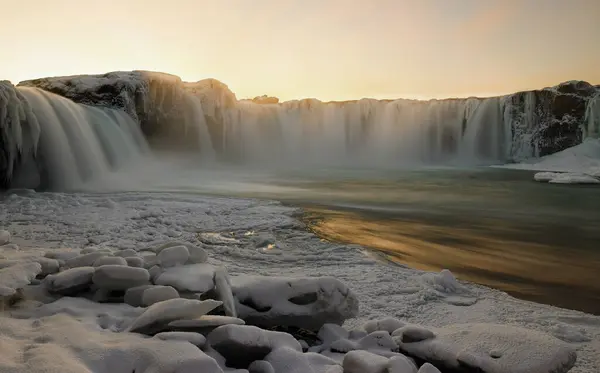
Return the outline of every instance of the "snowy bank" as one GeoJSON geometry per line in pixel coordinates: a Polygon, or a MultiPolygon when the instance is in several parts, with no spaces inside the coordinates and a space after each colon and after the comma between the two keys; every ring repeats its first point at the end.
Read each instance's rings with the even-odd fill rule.
{"type": "Polygon", "coordinates": [[[28,192],[4,196],[0,216],[8,243],[0,247],[6,288],[10,289],[0,321],[0,338],[7,351],[0,361],[0,370],[10,372],[229,372],[329,372],[435,372],[456,367],[493,373],[538,372],[565,372],[574,364],[571,373],[600,371],[600,317],[518,300],[498,291],[458,281],[450,272],[428,273],[379,262],[365,255],[359,247],[326,243],[310,233],[293,217],[297,210],[273,202],[166,194],[48,194],[28,192]],[[155,285],[162,275],[177,268],[186,268],[187,280],[155,285]],[[320,325],[306,325],[306,316],[320,313],[320,325]],[[64,297],[64,291],[77,297],[64,297]]]}
{"type": "Polygon", "coordinates": [[[600,140],[592,138],[587,138],[580,144],[551,155],[515,164],[509,164],[495,167],[501,168],[538,171],[534,176],[534,180],[542,182],[559,183],[590,184],[600,184],[600,140]]]}

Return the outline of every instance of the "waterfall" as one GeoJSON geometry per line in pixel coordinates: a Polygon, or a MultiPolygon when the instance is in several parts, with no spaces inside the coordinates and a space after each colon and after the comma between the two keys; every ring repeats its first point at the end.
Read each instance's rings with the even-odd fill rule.
{"type": "Polygon", "coordinates": [[[586,108],[585,119],[585,123],[583,131],[584,135],[584,139],[589,137],[592,138],[600,138],[600,92],[593,97],[589,100],[586,108]]]}
{"type": "Polygon", "coordinates": [[[186,117],[186,121],[185,125],[190,133],[196,133],[198,137],[198,144],[200,148],[200,153],[202,161],[209,162],[215,160],[216,156],[202,106],[200,99],[196,96],[188,93],[184,94],[188,109],[188,114],[186,117]]]}
{"type": "Polygon", "coordinates": [[[439,100],[423,101],[403,100],[387,101],[365,100],[339,103],[324,103],[314,100],[291,101],[280,104],[258,104],[242,100],[223,117],[225,153],[247,163],[275,163],[315,165],[338,165],[393,166],[405,163],[459,162],[472,164],[504,161],[511,150],[510,123],[504,116],[504,102],[502,98],[474,99],[462,100],[439,100]]]}
{"type": "MultiPolygon", "coordinates": [[[[117,110],[94,107],[78,104],[57,95],[35,88],[19,87],[18,90],[28,103],[41,129],[36,157],[40,165],[42,183],[51,188],[61,190],[76,188],[93,179],[100,178],[108,172],[122,166],[128,161],[142,154],[148,148],[137,123],[125,113],[117,110]]],[[[27,172],[31,172],[31,168],[27,168],[27,172]]]]}

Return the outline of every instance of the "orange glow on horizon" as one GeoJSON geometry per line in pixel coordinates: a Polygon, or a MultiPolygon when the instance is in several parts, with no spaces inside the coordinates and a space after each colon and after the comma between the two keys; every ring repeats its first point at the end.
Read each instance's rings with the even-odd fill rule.
{"type": "Polygon", "coordinates": [[[265,94],[285,100],[314,97],[324,101],[368,98],[433,98],[491,96],[554,85],[567,80],[583,80],[600,84],[600,50],[594,46],[600,39],[600,2],[596,0],[492,0],[488,1],[472,0],[449,1],[441,0],[358,0],[349,7],[347,0],[171,0],[167,3],[159,0],[108,0],[98,3],[93,0],[22,0],[3,5],[4,20],[0,26],[0,42],[6,54],[0,78],[17,82],[41,77],[101,73],[119,70],[150,70],[176,74],[186,81],[214,78],[224,82],[240,98],[250,98],[265,94]]]}

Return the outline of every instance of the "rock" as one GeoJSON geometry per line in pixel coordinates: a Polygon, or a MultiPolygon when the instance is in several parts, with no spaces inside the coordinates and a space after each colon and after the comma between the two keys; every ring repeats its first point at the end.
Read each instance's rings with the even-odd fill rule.
{"type": "Polygon", "coordinates": [[[248,368],[249,373],[276,373],[273,367],[269,362],[262,360],[256,360],[249,365],[248,368]]]}
{"type": "Polygon", "coordinates": [[[142,285],[148,284],[150,279],[148,271],[143,268],[137,268],[118,265],[102,265],[104,266],[97,267],[92,279],[94,284],[100,288],[112,290],[125,290],[142,285]]]}
{"type": "Polygon", "coordinates": [[[11,240],[11,233],[5,230],[0,230],[0,246],[4,245],[9,244],[11,240]]]}
{"type": "Polygon", "coordinates": [[[45,285],[49,292],[69,296],[75,295],[88,289],[92,282],[92,278],[95,272],[95,267],[77,267],[75,268],[71,268],[53,275],[50,275],[45,278],[45,285]]]}
{"type": "Polygon", "coordinates": [[[198,333],[188,332],[163,332],[156,335],[153,337],[161,340],[166,340],[185,341],[191,343],[199,348],[203,348],[206,342],[206,338],[202,335],[198,333]]]}
{"type": "Polygon", "coordinates": [[[153,286],[144,290],[142,297],[142,306],[149,306],[155,303],[176,298],[180,298],[177,290],[172,287],[168,286],[153,286]]]}
{"type": "Polygon", "coordinates": [[[253,326],[239,325],[226,325],[217,328],[208,335],[207,340],[210,346],[226,359],[227,366],[235,368],[243,368],[248,367],[254,360],[263,360],[272,351],[276,348],[280,348],[287,347],[302,353],[302,348],[296,339],[286,333],[263,330],[253,326]]]}
{"type": "Polygon", "coordinates": [[[210,315],[205,315],[194,319],[176,320],[169,323],[168,326],[170,330],[179,331],[191,331],[206,335],[207,335],[219,326],[226,325],[243,325],[246,323],[241,319],[226,316],[210,315]]]}
{"type": "MultiPolygon", "coordinates": [[[[274,369],[276,373],[314,373],[315,371],[311,365],[306,355],[299,351],[285,347],[274,348],[265,358],[265,361],[269,362],[274,369]]],[[[334,363],[331,365],[335,365],[335,361],[334,363]]]]}
{"type": "Polygon", "coordinates": [[[158,246],[152,249],[158,254],[168,248],[176,246],[185,246],[187,249],[189,254],[188,263],[195,264],[204,263],[208,261],[208,255],[206,251],[202,248],[192,244],[188,242],[176,241],[171,241],[158,246]]]}
{"type": "Polygon", "coordinates": [[[209,312],[215,308],[221,305],[222,302],[211,300],[200,301],[177,298],[156,303],[149,307],[128,327],[126,331],[144,334],[154,334],[161,331],[171,322],[180,319],[190,319],[201,316],[209,312]]]}
{"type": "Polygon", "coordinates": [[[123,249],[125,250],[121,250],[114,253],[115,256],[126,258],[127,257],[133,257],[138,256],[137,251],[133,249],[123,249]]]}
{"type": "Polygon", "coordinates": [[[157,256],[154,252],[148,251],[142,251],[138,252],[140,259],[141,257],[144,263],[143,267],[147,269],[151,268],[153,266],[157,265],[157,256]]]}
{"type": "Polygon", "coordinates": [[[160,267],[156,265],[154,266],[152,266],[148,271],[152,282],[155,283],[156,283],[157,278],[162,274],[162,271],[160,267]]]}
{"type": "Polygon", "coordinates": [[[184,246],[174,246],[163,249],[157,256],[157,261],[160,266],[164,268],[172,267],[181,265],[185,264],[189,257],[188,249],[184,246]]]}
{"type": "Polygon", "coordinates": [[[371,333],[375,331],[385,331],[391,334],[396,330],[406,325],[407,324],[395,318],[389,317],[384,319],[376,320],[372,320],[365,323],[363,327],[367,333],[371,333]]]}
{"type": "Polygon", "coordinates": [[[239,317],[245,320],[247,324],[268,328],[280,326],[291,326],[309,330],[317,331],[326,323],[342,324],[344,320],[358,315],[358,301],[354,293],[338,280],[330,277],[314,278],[294,278],[250,276],[239,276],[232,279],[232,289],[236,302],[236,308],[239,317]]]}
{"type": "Polygon", "coordinates": [[[394,356],[390,358],[388,362],[387,373],[417,373],[417,368],[413,361],[405,356],[394,356]]]}
{"type": "Polygon", "coordinates": [[[124,295],[124,302],[134,307],[139,307],[143,306],[143,294],[146,289],[151,288],[156,285],[143,285],[127,289],[124,295]]]}
{"type": "Polygon", "coordinates": [[[346,354],[343,361],[343,369],[344,373],[386,373],[389,359],[363,350],[358,350],[356,351],[352,351],[346,354]]]}
{"type": "Polygon", "coordinates": [[[44,277],[50,274],[53,274],[58,272],[60,268],[59,262],[58,260],[45,257],[37,257],[33,260],[41,265],[41,271],[39,275],[44,277]]]}
{"type": "Polygon", "coordinates": [[[318,338],[324,343],[322,344],[327,344],[336,341],[340,339],[344,339],[349,338],[349,332],[341,326],[336,324],[324,324],[321,328],[318,333],[318,338]]]}
{"type": "Polygon", "coordinates": [[[394,331],[392,334],[397,343],[408,343],[421,341],[433,338],[436,336],[432,331],[419,325],[411,324],[410,325],[406,325],[394,331]]]}
{"type": "Polygon", "coordinates": [[[215,269],[212,265],[206,264],[193,264],[176,267],[167,268],[154,280],[155,284],[159,285],[172,286],[181,292],[197,292],[201,293],[206,292],[214,288],[214,281],[215,269]]]}
{"type": "Polygon", "coordinates": [[[442,373],[437,368],[429,363],[424,363],[420,368],[417,373],[442,373]]]}
{"type": "Polygon", "coordinates": [[[375,331],[358,341],[358,348],[363,350],[367,350],[372,352],[377,353],[377,351],[388,351],[390,352],[398,349],[398,346],[387,331],[375,331]]]}
{"type": "Polygon", "coordinates": [[[99,267],[105,265],[114,265],[127,266],[127,263],[125,259],[121,257],[113,256],[103,256],[94,261],[93,266],[94,267],[99,267]]]}
{"type": "Polygon", "coordinates": [[[28,263],[20,263],[4,268],[0,269],[0,297],[11,297],[17,293],[21,289],[27,285],[43,270],[39,263],[30,262],[28,263]]]}
{"type": "Polygon", "coordinates": [[[140,268],[143,268],[144,266],[144,261],[142,258],[138,257],[126,257],[125,259],[128,266],[140,268]]]}
{"type": "Polygon", "coordinates": [[[80,255],[80,251],[75,249],[52,249],[54,250],[47,251],[44,256],[44,257],[61,261],[65,261],[65,262],[69,260],[79,256],[80,255]]]}
{"type": "Polygon", "coordinates": [[[227,271],[224,267],[219,267],[215,269],[214,281],[216,294],[217,294],[217,299],[223,302],[223,308],[226,316],[237,317],[237,312],[235,306],[235,302],[232,291],[229,277],[227,271]]]}
{"type": "Polygon", "coordinates": [[[394,337],[399,346],[401,352],[409,356],[425,361],[435,362],[438,367],[443,370],[454,370],[477,371],[489,373],[563,373],[569,371],[576,362],[576,353],[573,347],[549,335],[535,331],[507,325],[481,324],[458,324],[435,329],[435,337],[411,342],[404,342],[402,338],[394,337]],[[492,351],[502,351],[502,357],[494,358],[490,355],[492,351]]]}
{"type": "Polygon", "coordinates": [[[102,257],[106,256],[106,254],[102,252],[91,252],[91,253],[80,255],[76,257],[66,260],[65,267],[69,268],[86,267],[93,266],[94,262],[98,259],[102,257]]]}

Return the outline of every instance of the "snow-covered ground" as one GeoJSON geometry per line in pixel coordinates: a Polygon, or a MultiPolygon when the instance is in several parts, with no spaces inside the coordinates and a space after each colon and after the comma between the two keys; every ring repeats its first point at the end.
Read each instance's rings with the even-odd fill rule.
{"type": "MultiPolygon", "coordinates": [[[[571,373],[591,373],[600,371],[600,317],[515,299],[502,292],[468,283],[454,284],[448,273],[428,273],[381,261],[363,248],[325,242],[307,231],[298,218],[299,210],[275,202],[240,199],[206,197],[193,194],[136,193],[85,194],[38,193],[23,191],[5,197],[0,203],[0,229],[7,229],[11,234],[13,243],[24,249],[35,248],[53,249],[105,246],[117,249],[142,249],[158,241],[179,240],[201,245],[208,250],[211,264],[226,266],[232,277],[242,274],[273,276],[334,276],[349,286],[356,294],[360,302],[360,316],[345,323],[348,328],[357,327],[367,321],[391,316],[412,323],[436,327],[464,323],[489,323],[519,326],[549,334],[567,343],[577,350],[577,362],[571,373]]],[[[44,349],[46,335],[54,333],[65,343],[81,344],[80,355],[61,355],[62,361],[73,360],[73,365],[64,367],[64,372],[87,372],[79,364],[99,364],[81,357],[86,348],[93,352],[103,343],[130,345],[136,343],[127,333],[120,335],[118,341],[108,342],[106,335],[97,330],[97,320],[110,320],[109,305],[100,305],[94,310],[77,309],[75,302],[66,306],[68,314],[53,316],[54,323],[0,317],[0,328],[5,336],[0,338],[0,348],[3,352],[0,361],[11,372],[22,372],[23,359],[33,366],[38,362],[51,361],[50,355],[66,353],[62,350],[44,349]]],[[[158,346],[173,361],[180,357],[168,354],[168,344],[158,346]]],[[[130,311],[120,310],[122,317],[130,311]]],[[[474,334],[487,332],[474,329],[474,334]]]]}
{"type": "Polygon", "coordinates": [[[554,183],[575,184],[600,184],[600,140],[592,138],[588,138],[578,145],[550,155],[541,158],[514,164],[509,164],[495,167],[515,169],[538,171],[533,178],[537,181],[554,183]]]}

